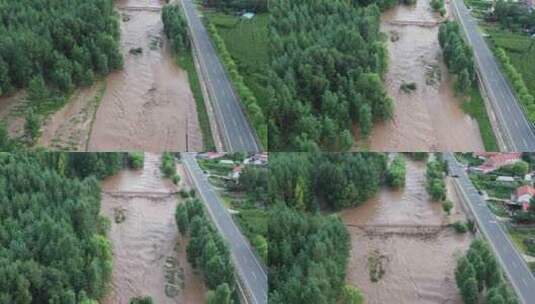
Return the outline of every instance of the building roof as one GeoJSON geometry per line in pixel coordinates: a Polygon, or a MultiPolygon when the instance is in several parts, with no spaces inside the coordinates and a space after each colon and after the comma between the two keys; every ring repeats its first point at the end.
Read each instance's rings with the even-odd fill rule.
{"type": "Polygon", "coordinates": [[[524,195],[528,194],[531,196],[535,196],[535,188],[532,188],[534,187],[528,185],[524,185],[516,189],[515,193],[517,197],[520,197],[524,195]]]}
{"type": "Polygon", "coordinates": [[[501,182],[514,182],[514,178],[510,176],[499,176],[496,180],[496,181],[501,182]]]}
{"type": "Polygon", "coordinates": [[[522,153],[515,152],[513,153],[499,153],[493,154],[489,153],[490,156],[486,159],[484,163],[477,167],[477,169],[485,173],[494,171],[498,169],[503,166],[513,163],[520,160],[522,153]]]}

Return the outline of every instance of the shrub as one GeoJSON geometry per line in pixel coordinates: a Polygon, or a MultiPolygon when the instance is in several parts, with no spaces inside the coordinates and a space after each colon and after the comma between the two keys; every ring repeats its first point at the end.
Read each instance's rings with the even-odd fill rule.
{"type": "Polygon", "coordinates": [[[457,233],[462,234],[462,233],[466,233],[468,231],[468,227],[466,223],[459,221],[457,221],[451,225],[457,233]]]}
{"type": "Polygon", "coordinates": [[[128,164],[130,168],[134,169],[138,169],[143,168],[144,162],[144,153],[142,152],[132,152],[128,153],[128,164]]]}

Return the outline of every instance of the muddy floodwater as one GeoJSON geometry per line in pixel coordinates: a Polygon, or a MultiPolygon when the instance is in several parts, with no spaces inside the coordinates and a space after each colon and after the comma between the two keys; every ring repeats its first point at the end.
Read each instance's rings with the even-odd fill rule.
{"type": "Polygon", "coordinates": [[[440,150],[467,151],[479,151],[484,149],[477,122],[461,110],[461,100],[454,95],[452,80],[443,62],[438,41],[438,23],[442,18],[431,11],[430,0],[418,0],[414,6],[399,5],[383,14],[381,22],[381,30],[388,36],[389,68],[385,78],[385,85],[389,95],[394,100],[395,108],[392,120],[379,124],[374,128],[370,142],[370,149],[378,151],[436,151],[440,150]],[[399,89],[403,83],[416,85],[416,89],[408,94],[399,89]]]}
{"type": "Polygon", "coordinates": [[[195,102],[189,86],[187,74],[178,67],[170,50],[164,34],[161,18],[161,8],[166,1],[150,0],[119,0],[115,2],[121,18],[121,45],[124,56],[124,68],[109,75],[107,82],[107,87],[96,115],[88,145],[88,150],[93,151],[135,150],[152,151],[202,151],[202,137],[198,122],[195,102]],[[142,53],[134,54],[129,51],[140,48],[142,53]]]}
{"type": "Polygon", "coordinates": [[[429,303],[462,303],[455,281],[454,272],[456,255],[460,254],[468,248],[471,240],[470,235],[459,235],[446,226],[452,219],[462,217],[462,212],[452,186],[448,180],[448,195],[455,205],[452,218],[448,218],[441,209],[440,204],[431,202],[425,188],[425,163],[408,160],[407,165],[406,185],[404,189],[396,191],[384,188],[374,197],[361,206],[343,211],[341,216],[351,236],[351,256],[347,272],[347,282],[362,290],[368,304],[429,303]],[[370,271],[378,262],[384,271],[383,276],[376,282],[372,282],[370,271]]]}
{"type": "Polygon", "coordinates": [[[174,194],[178,189],[170,181],[162,179],[159,169],[160,156],[156,154],[145,154],[145,162],[143,170],[123,170],[118,174],[105,180],[102,185],[103,190],[101,213],[110,219],[111,225],[109,236],[112,243],[113,257],[113,268],[111,289],[102,304],[126,304],[134,296],[151,296],[155,303],[203,303],[205,290],[201,277],[194,272],[187,261],[186,254],[187,240],[178,233],[174,217],[176,206],[180,201],[174,194]]]}

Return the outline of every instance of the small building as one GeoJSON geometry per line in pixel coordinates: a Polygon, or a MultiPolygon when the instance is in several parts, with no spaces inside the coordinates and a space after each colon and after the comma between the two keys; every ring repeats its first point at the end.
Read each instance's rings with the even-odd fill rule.
{"type": "Polygon", "coordinates": [[[220,158],[226,155],[225,153],[215,152],[205,152],[207,153],[198,154],[197,158],[199,159],[212,160],[220,158]]]}
{"type": "Polygon", "coordinates": [[[512,199],[512,203],[515,205],[519,206],[523,209],[521,210],[527,211],[529,207],[531,199],[535,196],[535,188],[529,185],[525,185],[516,189],[512,199]]]}
{"type": "Polygon", "coordinates": [[[245,164],[252,165],[260,166],[264,166],[268,164],[268,154],[266,153],[259,153],[254,155],[249,158],[245,159],[243,163],[245,164]]]}
{"type": "Polygon", "coordinates": [[[533,185],[533,180],[532,173],[529,173],[525,175],[523,180],[530,185],[533,185]]]}
{"type": "Polygon", "coordinates": [[[223,159],[224,160],[220,160],[219,163],[225,165],[233,165],[234,163],[234,161],[233,160],[223,159]]]}
{"type": "Polygon", "coordinates": [[[503,184],[507,184],[514,183],[515,181],[514,177],[510,176],[499,176],[498,178],[497,176],[496,182],[498,182],[503,184]]]}
{"type": "Polygon", "coordinates": [[[231,174],[231,178],[235,180],[238,180],[243,170],[244,166],[243,165],[239,165],[235,167],[234,167],[232,172],[231,174]]]}

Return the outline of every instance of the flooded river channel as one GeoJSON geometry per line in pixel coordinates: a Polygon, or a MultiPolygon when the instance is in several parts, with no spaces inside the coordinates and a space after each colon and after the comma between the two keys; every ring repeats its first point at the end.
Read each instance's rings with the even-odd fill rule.
{"type": "Polygon", "coordinates": [[[186,248],[188,240],[179,235],[175,222],[174,213],[179,200],[174,194],[178,189],[168,180],[161,179],[160,166],[160,155],[147,153],[143,170],[125,170],[105,180],[102,185],[102,214],[110,219],[111,225],[109,236],[112,243],[113,259],[113,269],[111,289],[103,304],[127,304],[133,296],[151,296],[155,303],[169,304],[174,303],[203,303],[205,290],[201,277],[193,272],[186,258],[186,248]]]}
{"type": "MultiPolygon", "coordinates": [[[[368,304],[427,303],[462,303],[454,279],[455,256],[468,248],[471,240],[470,235],[459,235],[446,226],[450,220],[443,212],[439,203],[432,202],[425,189],[425,163],[407,160],[406,185],[404,189],[395,191],[385,188],[373,198],[358,207],[341,211],[341,216],[351,236],[351,256],[347,273],[347,281],[361,289],[368,304]],[[384,275],[376,282],[372,282],[370,271],[377,263],[384,269],[384,275]]],[[[459,216],[460,210],[453,188],[448,185],[448,195],[456,205],[453,217],[459,216]]]]}
{"type": "Polygon", "coordinates": [[[399,5],[383,14],[381,24],[382,32],[388,35],[389,68],[385,78],[385,85],[389,95],[394,99],[395,107],[393,120],[378,124],[374,129],[370,143],[370,149],[376,151],[435,151],[442,150],[465,151],[479,151],[484,149],[477,122],[461,110],[461,101],[454,94],[452,80],[442,60],[440,47],[438,41],[438,22],[442,19],[430,9],[430,0],[418,0],[413,6],[399,5]],[[410,93],[404,93],[399,87],[404,84],[416,84],[416,89],[410,93]]]}
{"type": "Polygon", "coordinates": [[[121,24],[121,44],[124,57],[124,69],[112,73],[107,79],[107,87],[96,115],[88,145],[90,151],[140,150],[147,151],[202,151],[202,138],[198,122],[195,102],[189,86],[187,74],[177,66],[164,35],[161,17],[161,8],[166,2],[162,0],[117,0],[116,6],[120,14],[121,24]],[[129,51],[139,48],[143,49],[139,55],[129,51]]]}

